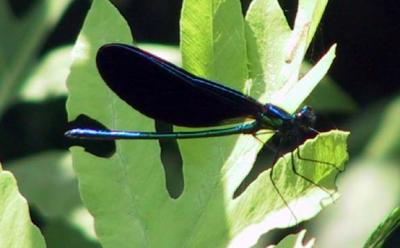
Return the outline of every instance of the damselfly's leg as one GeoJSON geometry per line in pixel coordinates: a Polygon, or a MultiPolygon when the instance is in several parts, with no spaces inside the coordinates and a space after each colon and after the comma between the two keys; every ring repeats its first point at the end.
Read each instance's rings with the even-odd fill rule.
{"type": "Polygon", "coordinates": [[[296,223],[298,223],[298,220],[294,212],[290,207],[288,203],[281,192],[275,181],[273,177],[274,172],[275,164],[281,156],[282,154],[278,151],[280,151],[280,147],[282,146],[282,142],[279,142],[278,149],[274,150],[276,149],[269,148],[275,152],[274,157],[272,161],[272,165],[271,170],[269,175],[272,184],[279,197],[283,202],[285,206],[286,206],[293,217],[296,223]]]}
{"type": "Polygon", "coordinates": [[[297,149],[297,150],[291,153],[292,163],[292,167],[294,174],[302,178],[309,183],[317,187],[322,190],[333,199],[333,194],[338,190],[335,188],[333,193],[330,192],[323,187],[322,187],[317,183],[298,172],[298,170],[295,163],[294,155],[293,153],[295,152],[298,159],[301,160],[313,163],[331,166],[331,167],[335,168],[338,172],[335,177],[335,181],[338,174],[343,171],[344,170],[342,170],[336,166],[336,164],[324,161],[314,160],[316,159],[305,158],[300,155],[300,149],[297,149]]]}

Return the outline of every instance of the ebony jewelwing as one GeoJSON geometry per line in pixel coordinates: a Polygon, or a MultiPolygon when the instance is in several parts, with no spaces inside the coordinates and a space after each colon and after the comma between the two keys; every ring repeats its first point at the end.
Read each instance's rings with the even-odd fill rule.
{"type": "MultiPolygon", "coordinates": [[[[96,60],[98,70],[101,76],[110,89],[129,105],[143,114],[147,116],[173,125],[189,127],[208,127],[242,122],[232,127],[183,132],[162,132],[120,131],[77,128],[68,131],[64,134],[70,138],[107,140],[126,139],[183,139],[213,137],[238,134],[249,134],[254,135],[261,130],[270,130],[279,135],[282,140],[288,137],[296,137],[301,133],[313,132],[318,133],[313,127],[316,119],[315,113],[311,107],[305,106],[295,113],[291,114],[279,107],[270,103],[262,104],[256,100],[235,90],[206,79],[194,75],[156,56],[135,47],[123,44],[112,43],[104,45],[98,50],[96,60]],[[243,123],[245,119],[252,119],[252,122],[243,123]]],[[[310,183],[319,187],[315,182],[296,172],[295,167],[292,161],[292,166],[295,173],[310,183]]],[[[273,184],[284,203],[289,206],[272,179],[272,170],[270,176],[273,184]]],[[[313,162],[324,163],[336,167],[330,163],[301,158],[313,162]]]]}
{"type": "Polygon", "coordinates": [[[317,132],[313,128],[316,117],[311,107],[305,106],[294,114],[290,114],[281,108],[269,103],[264,105],[256,100],[237,91],[214,82],[194,75],[164,60],[138,48],[123,44],[106,44],[98,50],[96,60],[98,71],[105,82],[119,97],[132,107],[147,116],[173,125],[189,127],[207,127],[240,122],[246,119],[253,119],[252,122],[239,124],[232,127],[188,132],[172,132],[168,133],[125,131],[115,131],[78,128],[67,131],[65,135],[70,138],[111,140],[120,139],[181,139],[211,137],[238,134],[254,134],[260,130],[266,129],[274,131],[283,137],[289,135],[295,135],[300,132],[310,131],[317,132]]]}

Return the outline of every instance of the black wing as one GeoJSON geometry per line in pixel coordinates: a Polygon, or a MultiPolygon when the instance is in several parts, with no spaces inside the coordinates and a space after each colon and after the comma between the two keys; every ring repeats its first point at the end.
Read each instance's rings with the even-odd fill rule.
{"type": "Polygon", "coordinates": [[[234,119],[253,118],[264,108],[261,103],[239,92],[208,80],[200,78],[172,64],[142,50],[131,46],[120,44],[107,44],[99,49],[96,60],[98,69],[102,77],[107,84],[117,95],[131,106],[146,116],[179,126],[197,127],[218,125],[234,119]]]}

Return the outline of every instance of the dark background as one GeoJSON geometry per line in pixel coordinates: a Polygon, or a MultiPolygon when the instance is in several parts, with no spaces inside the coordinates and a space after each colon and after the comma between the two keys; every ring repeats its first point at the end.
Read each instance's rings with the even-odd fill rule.
{"type": "MultiPolygon", "coordinates": [[[[399,79],[399,60],[400,50],[398,34],[400,30],[400,4],[397,0],[389,1],[363,0],[331,0],[328,4],[310,54],[310,60],[316,60],[322,51],[326,50],[332,43],[338,43],[337,55],[329,74],[341,88],[355,100],[358,105],[357,113],[330,116],[332,120],[339,125],[350,118],[362,114],[363,110],[376,103],[383,102],[400,93],[399,79]]],[[[71,143],[62,136],[67,127],[67,122],[65,108],[65,97],[36,105],[32,104],[17,104],[10,107],[6,112],[0,126],[0,157],[3,162],[50,149],[66,149],[71,143]],[[25,124],[29,118],[30,128],[28,132],[25,124]],[[19,141],[18,145],[12,144],[15,139],[19,141]],[[28,133],[33,131],[35,135],[28,133]]],[[[137,42],[160,43],[175,45],[179,45],[179,23],[181,0],[129,0],[113,1],[130,24],[134,38],[137,42]]],[[[90,6],[90,1],[80,0],[73,3],[41,49],[39,57],[48,51],[63,44],[73,44],[78,34],[86,14],[90,6]]],[[[10,5],[17,16],[23,16],[38,0],[9,0],[10,5]]],[[[293,20],[296,9],[296,1],[286,1],[280,0],[281,4],[289,20],[293,20]]],[[[244,12],[250,1],[242,0],[244,12]]],[[[394,243],[399,242],[395,235],[391,235],[394,243]]]]}

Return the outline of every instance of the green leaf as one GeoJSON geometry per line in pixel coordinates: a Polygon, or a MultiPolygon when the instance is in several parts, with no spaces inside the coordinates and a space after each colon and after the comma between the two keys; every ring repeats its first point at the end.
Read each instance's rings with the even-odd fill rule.
{"type": "Polygon", "coordinates": [[[232,242],[237,246],[233,247],[247,247],[255,243],[262,234],[277,227],[281,228],[298,223],[314,216],[325,206],[333,202],[338,196],[335,185],[334,185],[337,174],[344,169],[343,165],[347,158],[346,147],[338,144],[345,144],[348,133],[340,131],[331,131],[319,135],[314,139],[308,140],[292,153],[287,154],[283,157],[274,165],[273,178],[276,188],[272,184],[270,177],[270,170],[262,173],[246,190],[242,195],[235,199],[231,208],[230,219],[235,231],[240,231],[232,242]],[[308,181],[293,172],[292,165],[297,167],[297,173],[308,179],[308,181]],[[283,195],[284,199],[288,204],[288,206],[278,194],[277,190],[283,195]],[[312,159],[316,161],[321,161],[319,164],[305,159],[312,159]],[[300,157],[296,155],[300,152],[300,157]],[[238,243],[242,246],[236,245],[238,243]]]}
{"type": "Polygon", "coordinates": [[[31,156],[18,160],[7,163],[7,165],[19,181],[19,186],[21,191],[31,204],[38,209],[43,216],[57,218],[70,216],[74,209],[81,206],[77,182],[72,167],[72,161],[70,155],[64,152],[57,152],[53,151],[31,156]]]}
{"type": "Polygon", "coordinates": [[[3,170],[0,165],[0,247],[31,247],[36,248],[41,247],[45,247],[45,243],[42,235],[37,227],[31,223],[28,206],[26,201],[18,191],[18,188],[15,179],[11,173],[3,170]]]}
{"type": "Polygon", "coordinates": [[[377,158],[386,160],[393,159],[400,162],[400,157],[399,153],[400,149],[400,135],[398,131],[398,117],[400,109],[400,96],[396,96],[387,106],[385,106],[383,112],[381,107],[380,110],[383,114],[381,122],[375,132],[365,149],[365,155],[377,158]]]}
{"type": "Polygon", "coordinates": [[[68,0],[55,1],[49,0],[36,1],[31,11],[21,18],[16,18],[12,13],[7,1],[0,1],[0,30],[6,30],[8,35],[3,35],[0,41],[0,116],[8,104],[15,99],[25,78],[30,71],[36,56],[49,32],[59,20],[66,9],[72,1],[68,0]]]}
{"type": "Polygon", "coordinates": [[[43,234],[49,247],[60,247],[61,244],[70,244],[67,240],[69,231],[80,232],[79,236],[75,234],[70,236],[75,236],[74,242],[83,244],[87,243],[93,243],[97,240],[94,232],[93,219],[83,206],[80,199],[78,188],[78,183],[72,168],[72,160],[69,153],[54,151],[49,151],[7,163],[7,165],[18,180],[21,193],[25,196],[31,206],[37,210],[46,223],[43,234]],[[60,226],[68,230],[54,230],[50,222],[63,223],[60,226]],[[49,238],[53,243],[57,241],[59,245],[51,246],[49,243],[49,238]],[[64,232],[64,236],[60,239],[58,232],[64,232]]]}
{"type": "Polygon", "coordinates": [[[283,106],[286,109],[293,111],[297,109],[298,107],[305,99],[322,79],[327,72],[334,59],[336,46],[334,44],[329,50],[308,73],[297,82],[292,88],[288,89],[287,93],[286,93],[284,98],[277,99],[276,101],[281,102],[279,105],[283,106]],[[291,99],[291,101],[287,101],[286,99],[291,99]]]}
{"type": "MultiPolygon", "coordinates": [[[[331,166],[326,166],[294,159],[298,171],[321,187],[317,187],[292,173],[290,154],[280,160],[274,170],[274,178],[283,197],[290,204],[288,208],[276,192],[269,179],[269,171],[265,172],[238,198],[232,200],[235,190],[249,172],[262,146],[261,142],[249,135],[178,141],[183,161],[184,191],[178,199],[172,199],[167,192],[165,175],[159,154],[160,148],[157,141],[116,141],[117,153],[110,158],[100,158],[85,152],[80,148],[72,148],[73,164],[78,176],[83,201],[95,218],[97,234],[103,247],[226,247],[236,235],[241,235],[253,225],[268,222],[267,228],[262,227],[248,239],[254,242],[261,233],[273,228],[291,225],[316,214],[321,208],[321,200],[329,202],[335,198],[320,189],[324,186],[329,193],[333,187],[332,181],[337,170],[331,166]],[[281,219],[273,216],[286,216],[281,219]],[[295,213],[295,219],[289,210],[295,213]]],[[[255,37],[247,35],[250,16],[244,21],[239,1],[200,1],[186,0],[183,5],[181,24],[181,48],[184,67],[195,74],[218,81],[238,90],[249,92],[253,96],[266,102],[266,96],[291,92],[292,87],[300,87],[300,93],[293,97],[296,103],[300,104],[322,76],[333,57],[333,49],[300,85],[292,83],[297,81],[308,38],[300,35],[300,42],[293,51],[293,62],[286,64],[287,42],[275,43],[272,51],[263,40],[257,32],[266,33],[265,26],[253,31],[255,37]],[[262,56],[270,56],[273,63],[273,49],[280,56],[275,62],[282,67],[272,72],[263,60],[253,59],[251,53],[260,51],[267,50],[262,56]],[[274,78],[290,78],[290,88],[284,79],[271,88],[267,86],[272,81],[265,81],[255,73],[256,69],[274,78]]],[[[103,43],[114,42],[131,43],[129,28],[116,10],[106,0],[98,0],[93,3],[73,52],[75,58],[68,81],[70,94],[67,105],[70,121],[80,114],[85,114],[99,121],[111,129],[153,131],[155,122],[131,108],[106,87],[97,72],[94,59],[97,50],[103,43]]],[[[306,143],[301,149],[301,156],[321,161],[327,161],[341,167],[347,157],[345,150],[346,133],[331,132],[306,143]]],[[[252,17],[255,24],[264,25],[258,18],[264,18],[269,12],[263,9],[264,5],[252,6],[253,13],[263,13],[252,17]]],[[[315,9],[301,8],[302,16],[311,16],[301,26],[311,30],[315,9]]],[[[297,36],[288,30],[288,38],[297,36]]],[[[287,103],[292,98],[287,98],[283,105],[294,106],[287,103]]],[[[268,135],[259,135],[260,139],[266,140],[268,135]]],[[[279,24],[277,30],[287,29],[279,24]]]]}
{"type": "Polygon", "coordinates": [[[81,230],[64,219],[48,219],[44,228],[43,229],[43,233],[46,239],[46,243],[48,247],[67,248],[71,247],[78,248],[101,248],[100,244],[95,241],[97,240],[88,239],[81,230]]]}
{"type": "Polygon", "coordinates": [[[310,239],[312,240],[305,241],[305,237],[306,231],[304,230],[297,234],[293,234],[289,235],[286,237],[276,245],[276,248],[312,248],[314,245],[315,239],[310,239]]]}
{"type": "Polygon", "coordinates": [[[182,65],[180,52],[179,47],[175,46],[165,45],[150,43],[139,43],[138,46],[139,47],[144,50],[151,52],[149,53],[157,54],[157,56],[176,65],[182,65]]]}
{"type": "Polygon", "coordinates": [[[221,0],[207,1],[203,1],[199,3],[195,0],[187,0],[183,3],[181,18],[181,49],[184,68],[197,75],[221,82],[225,82],[229,86],[238,90],[243,90],[243,85],[248,76],[247,65],[247,59],[244,26],[244,22],[239,1],[225,1],[221,0]]]}
{"type": "MultiPolygon", "coordinates": [[[[254,0],[251,4],[246,14],[246,38],[248,43],[249,65],[250,77],[253,82],[253,87],[251,95],[263,102],[271,102],[278,105],[290,112],[295,111],[319,81],[301,80],[308,82],[308,86],[298,82],[301,65],[303,61],[305,53],[314,34],[321,17],[327,1],[305,0],[299,1],[298,11],[296,17],[294,28],[295,29],[291,30],[279,5],[278,0],[254,0]],[[299,91],[302,93],[295,93],[299,91]]],[[[321,67],[329,67],[334,55],[332,51],[327,54],[326,62],[322,63],[321,67]]],[[[325,74],[324,68],[315,69],[321,74],[325,74]]]]}
{"type": "MultiPolygon", "coordinates": [[[[263,237],[259,240],[257,244],[253,246],[250,247],[254,248],[266,248],[264,247],[273,248],[271,247],[278,248],[310,248],[314,247],[315,239],[316,238],[312,238],[308,237],[305,239],[306,230],[303,230],[295,234],[290,234],[283,238],[280,242],[275,245],[271,245],[272,241],[268,240],[263,237]]],[[[270,235],[270,238],[274,239],[274,235],[270,235]]]]}
{"type": "MultiPolygon", "coordinates": [[[[143,214],[152,216],[158,213],[159,207],[163,200],[170,200],[164,187],[165,181],[161,169],[161,162],[158,156],[159,152],[158,142],[117,142],[117,149],[122,156],[114,156],[110,159],[102,159],[86,153],[80,148],[72,148],[74,168],[79,181],[82,200],[95,218],[95,228],[103,247],[141,247],[154,238],[147,237],[150,233],[144,232],[143,225],[148,223],[141,220],[143,214]]],[[[67,103],[69,120],[75,119],[79,114],[83,113],[99,121],[113,129],[142,130],[152,125],[152,121],[135,112],[112,93],[102,81],[97,71],[94,58],[99,47],[104,44],[113,42],[132,43],[130,30],[124,19],[108,1],[102,0],[93,1],[92,6],[85,21],[73,51],[74,60],[68,80],[68,88],[70,93],[67,103]]],[[[153,218],[153,222],[158,220],[153,218]]]]}
{"type": "Polygon", "coordinates": [[[285,64],[285,58],[286,54],[283,45],[287,43],[292,32],[287,22],[282,9],[277,1],[261,0],[253,0],[246,14],[246,35],[249,63],[249,75],[252,80],[252,88],[251,95],[263,102],[269,102],[274,92],[278,91],[287,80],[288,75],[282,74],[280,72],[285,64]]]}
{"type": "Polygon", "coordinates": [[[392,210],[392,211],[385,219],[377,228],[372,234],[368,240],[365,244],[364,247],[372,247],[376,248],[381,247],[383,246],[384,242],[394,230],[400,226],[400,208],[398,207],[392,210]]]}
{"type": "Polygon", "coordinates": [[[46,99],[58,97],[62,96],[66,96],[67,91],[65,83],[68,75],[71,62],[71,58],[70,54],[73,46],[63,46],[55,49],[49,52],[38,64],[34,69],[27,80],[23,85],[20,92],[18,92],[20,101],[42,101],[46,99]]]}
{"type": "Polygon", "coordinates": [[[372,136],[376,134],[380,129],[381,125],[381,121],[385,113],[385,112],[381,110],[386,108],[388,101],[381,101],[375,102],[369,105],[362,109],[347,122],[345,127],[347,130],[351,130],[352,134],[351,141],[349,144],[349,153],[353,154],[353,157],[359,156],[360,154],[364,152],[366,145],[368,145],[372,136]],[[369,120],[377,120],[372,122],[369,120]],[[368,125],[364,124],[368,123],[368,125]]]}
{"type": "MultiPolygon", "coordinates": [[[[353,113],[357,109],[357,105],[355,101],[340,87],[336,83],[332,78],[326,75],[323,77],[318,85],[305,101],[305,104],[311,106],[318,112],[332,112],[349,113],[353,113]]],[[[301,73],[304,74],[309,71],[311,65],[305,61],[302,66],[301,73]]]]}

